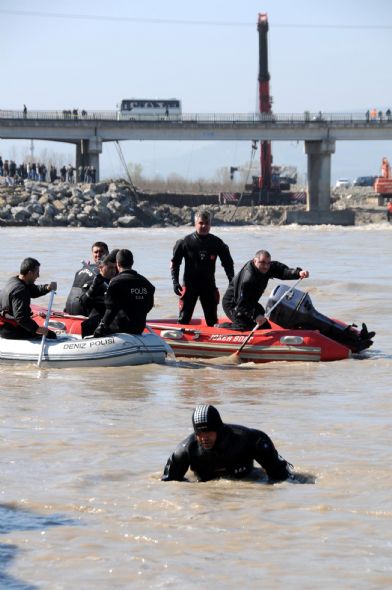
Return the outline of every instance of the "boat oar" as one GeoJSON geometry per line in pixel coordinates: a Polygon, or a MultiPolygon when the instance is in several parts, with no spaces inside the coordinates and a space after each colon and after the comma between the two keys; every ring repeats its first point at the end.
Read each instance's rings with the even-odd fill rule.
{"type": "MultiPolygon", "coordinates": [[[[167,325],[161,324],[151,323],[148,325],[146,325],[146,329],[151,328],[154,330],[162,330],[167,331],[180,332],[184,334],[200,334],[202,331],[203,325],[199,328],[188,328],[178,327],[178,323],[177,325],[167,325]]],[[[206,327],[205,325],[204,328],[206,327]]]]}
{"type": "MultiPolygon", "coordinates": [[[[215,364],[241,364],[240,354],[255,332],[259,328],[259,324],[256,324],[245,339],[239,348],[233,353],[229,356],[225,357],[217,357],[212,359],[204,360],[204,362],[215,364]]],[[[285,298],[292,292],[302,279],[300,278],[280,297],[264,316],[267,320],[269,318],[272,312],[282,301],[285,298]]]]}
{"type": "MultiPolygon", "coordinates": [[[[49,324],[50,314],[51,316],[51,310],[55,293],[55,291],[51,290],[50,295],[48,307],[44,324],[44,327],[47,328],[49,324]]],[[[46,335],[44,334],[43,333],[42,337],[40,350],[37,363],[37,366],[40,367],[42,360],[44,349],[46,339],[46,335]]]]}

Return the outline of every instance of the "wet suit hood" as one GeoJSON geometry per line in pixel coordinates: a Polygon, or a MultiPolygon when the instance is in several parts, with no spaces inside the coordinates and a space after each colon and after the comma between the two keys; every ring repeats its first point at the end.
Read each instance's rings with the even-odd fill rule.
{"type": "Polygon", "coordinates": [[[222,429],[224,425],[218,411],[214,406],[201,404],[196,407],[193,413],[192,418],[192,422],[195,434],[202,431],[213,431],[218,432],[222,429]]]}

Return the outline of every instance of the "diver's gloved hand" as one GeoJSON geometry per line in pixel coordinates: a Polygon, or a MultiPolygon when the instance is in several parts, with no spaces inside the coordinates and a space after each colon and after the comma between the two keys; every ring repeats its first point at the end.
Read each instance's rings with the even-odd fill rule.
{"type": "Polygon", "coordinates": [[[108,329],[101,323],[100,323],[94,332],[94,337],[98,338],[101,337],[108,335],[109,333],[108,329]]]}
{"type": "Polygon", "coordinates": [[[360,334],[360,338],[364,340],[369,340],[373,338],[376,334],[375,332],[368,332],[367,327],[365,323],[362,323],[362,328],[360,334]]]}
{"type": "Polygon", "coordinates": [[[370,347],[373,343],[372,338],[377,334],[373,331],[368,333],[367,327],[365,323],[363,323],[362,326],[361,332],[359,333],[360,343],[360,350],[365,350],[365,349],[370,347]]]}
{"type": "Polygon", "coordinates": [[[182,286],[178,283],[174,283],[173,286],[174,293],[179,296],[181,296],[183,291],[182,286]]]}

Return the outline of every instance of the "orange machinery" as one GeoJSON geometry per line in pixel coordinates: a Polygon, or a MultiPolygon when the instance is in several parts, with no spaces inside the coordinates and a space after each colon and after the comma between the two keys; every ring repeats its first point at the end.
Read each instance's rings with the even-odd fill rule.
{"type": "Polygon", "coordinates": [[[381,176],[376,179],[374,186],[375,192],[382,195],[392,195],[392,184],[391,167],[387,158],[385,156],[382,160],[381,172],[381,176]]]}

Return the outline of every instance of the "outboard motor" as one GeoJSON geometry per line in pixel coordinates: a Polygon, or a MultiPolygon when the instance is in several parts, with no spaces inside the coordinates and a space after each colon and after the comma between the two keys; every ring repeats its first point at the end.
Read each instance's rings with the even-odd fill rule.
{"type": "MultiPolygon", "coordinates": [[[[368,332],[366,325],[362,323],[362,331],[355,330],[355,325],[348,326],[337,322],[320,313],[314,308],[309,294],[297,289],[293,289],[271,313],[270,318],[275,323],[284,328],[317,330],[324,335],[350,348],[352,352],[359,352],[371,346],[375,332],[368,332]]],[[[287,285],[278,285],[271,294],[267,302],[266,311],[272,308],[274,304],[278,301],[289,288],[287,285]]]]}

